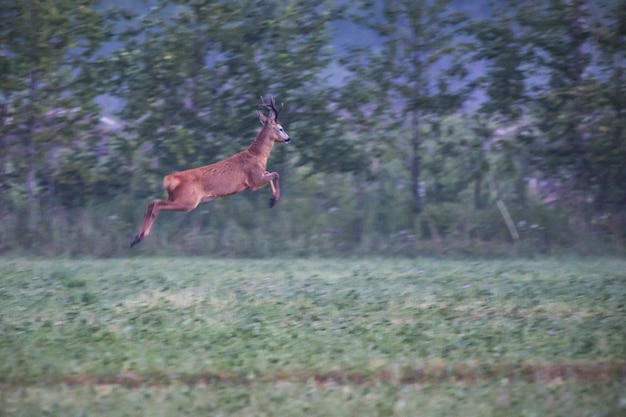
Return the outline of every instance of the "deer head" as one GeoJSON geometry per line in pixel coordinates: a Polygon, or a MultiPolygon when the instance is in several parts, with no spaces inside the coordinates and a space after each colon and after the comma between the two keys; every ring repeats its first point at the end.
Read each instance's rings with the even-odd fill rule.
{"type": "Polygon", "coordinates": [[[261,98],[261,102],[260,106],[269,111],[267,116],[257,110],[262,125],[269,129],[272,129],[272,137],[275,141],[288,143],[291,139],[282,126],[278,121],[278,116],[283,107],[284,103],[282,103],[280,109],[276,109],[274,97],[270,95],[270,104],[266,103],[262,95],[261,98]]]}

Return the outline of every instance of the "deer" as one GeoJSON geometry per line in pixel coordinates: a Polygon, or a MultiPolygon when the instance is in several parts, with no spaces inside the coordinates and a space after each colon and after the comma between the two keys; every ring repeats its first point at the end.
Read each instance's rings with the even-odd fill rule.
{"type": "Polygon", "coordinates": [[[160,211],[173,211],[188,212],[194,210],[200,203],[221,198],[239,193],[247,189],[256,190],[269,183],[271,190],[271,196],[269,202],[270,209],[280,200],[280,175],[276,172],[270,172],[266,170],[268,158],[275,143],[289,143],[291,139],[278,120],[278,116],[283,107],[284,103],[277,110],[274,97],[270,95],[270,102],[266,103],[262,95],[260,106],[267,111],[267,116],[257,110],[262,127],[251,145],[246,149],[219,162],[200,167],[173,173],[165,176],[163,180],[163,186],[167,192],[167,200],[155,200],[148,204],[141,228],[131,243],[130,248],[143,241],[150,233],[152,227],[160,211]]]}

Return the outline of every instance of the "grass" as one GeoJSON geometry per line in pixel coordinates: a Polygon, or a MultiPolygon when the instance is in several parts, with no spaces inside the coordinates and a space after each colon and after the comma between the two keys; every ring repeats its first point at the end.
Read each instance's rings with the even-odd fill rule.
{"type": "Polygon", "coordinates": [[[626,261],[613,259],[513,261],[460,261],[425,259],[311,259],[238,260],[143,258],[108,260],[44,260],[0,259],[0,416],[64,415],[356,416],[440,416],[468,415],[615,416],[626,413],[626,261]]]}

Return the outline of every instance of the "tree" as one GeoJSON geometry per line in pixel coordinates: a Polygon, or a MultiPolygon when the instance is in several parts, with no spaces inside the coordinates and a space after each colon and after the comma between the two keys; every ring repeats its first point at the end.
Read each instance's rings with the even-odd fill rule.
{"type": "Polygon", "coordinates": [[[599,71],[596,88],[598,107],[595,120],[591,133],[594,143],[591,157],[597,173],[597,190],[595,194],[596,203],[601,208],[625,209],[626,203],[626,135],[626,51],[624,47],[626,43],[626,1],[621,0],[616,2],[604,2],[598,5],[601,14],[590,28],[592,41],[599,54],[597,63],[599,71]]]}
{"type": "Polygon", "coordinates": [[[589,222],[594,208],[624,204],[625,196],[623,159],[625,154],[623,126],[624,104],[624,12],[626,8],[623,2],[599,2],[554,0],[545,3],[538,2],[524,9],[518,21],[529,29],[528,41],[535,49],[535,61],[539,69],[533,99],[534,116],[545,139],[535,141],[533,145],[540,156],[533,163],[560,187],[563,200],[570,202],[589,222]]]}
{"type": "Polygon", "coordinates": [[[51,192],[54,186],[53,175],[53,154],[60,148],[81,140],[81,132],[91,129],[98,121],[98,108],[94,100],[98,93],[93,77],[100,46],[107,39],[108,33],[102,14],[94,8],[99,2],[92,0],[50,0],[34,1],[6,0],[0,7],[0,112],[0,135],[3,151],[2,170],[3,182],[22,189],[30,201],[34,201],[44,178],[51,192]]]}
{"type": "Polygon", "coordinates": [[[479,107],[476,117],[473,138],[477,141],[471,149],[475,162],[469,169],[474,185],[474,205],[476,209],[483,207],[482,184],[487,177],[489,169],[485,152],[499,150],[501,169],[514,174],[516,201],[523,207],[526,203],[526,181],[528,160],[527,149],[528,142],[523,134],[503,135],[495,136],[495,126],[521,133],[528,128],[528,114],[526,85],[531,74],[528,70],[532,55],[525,38],[526,34],[516,20],[521,8],[528,5],[521,5],[517,2],[492,2],[490,5],[491,13],[488,18],[476,21],[468,25],[468,34],[474,37],[477,42],[470,59],[484,65],[484,73],[473,82],[473,87],[485,93],[485,98],[479,107]]]}
{"type": "Polygon", "coordinates": [[[538,68],[533,94],[533,115],[541,132],[545,135],[545,140],[536,141],[534,145],[537,155],[534,159],[535,165],[551,177],[566,185],[571,195],[578,194],[577,202],[584,201],[591,186],[593,176],[589,150],[589,133],[588,118],[593,112],[589,106],[588,95],[593,82],[589,70],[592,60],[589,47],[589,13],[583,0],[564,1],[560,0],[552,0],[548,2],[535,2],[522,9],[519,16],[519,22],[528,29],[527,41],[534,49],[534,60],[538,68]]]}
{"type": "MultiPolygon", "coordinates": [[[[407,146],[402,151],[406,168],[410,174],[410,193],[412,197],[412,211],[417,214],[422,210],[421,174],[422,170],[421,153],[424,132],[429,131],[438,136],[441,117],[458,107],[462,102],[462,95],[459,88],[454,89],[454,81],[465,77],[465,70],[453,59],[456,43],[455,30],[465,19],[464,14],[451,12],[450,1],[426,1],[395,0],[382,3],[380,7],[377,3],[365,1],[353,13],[355,22],[375,32],[381,38],[381,48],[374,48],[370,45],[352,48],[352,55],[344,62],[354,74],[364,76],[348,85],[348,94],[354,95],[355,83],[364,83],[364,87],[372,86],[372,93],[362,96],[371,98],[369,113],[376,117],[389,118],[388,128],[398,132],[403,125],[408,134],[407,141],[393,141],[396,146],[407,146]]],[[[356,108],[363,107],[363,103],[359,103],[356,108]]],[[[353,115],[357,114],[353,105],[353,115]]]]}

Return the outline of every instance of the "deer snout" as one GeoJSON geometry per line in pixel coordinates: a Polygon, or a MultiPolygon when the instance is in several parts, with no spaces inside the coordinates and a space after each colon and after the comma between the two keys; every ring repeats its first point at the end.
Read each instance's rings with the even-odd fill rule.
{"type": "Polygon", "coordinates": [[[285,143],[289,143],[291,140],[290,136],[289,138],[288,136],[285,140],[285,143]]]}

